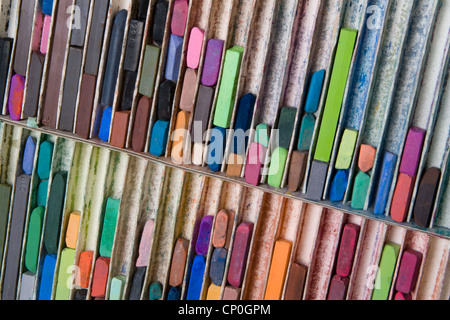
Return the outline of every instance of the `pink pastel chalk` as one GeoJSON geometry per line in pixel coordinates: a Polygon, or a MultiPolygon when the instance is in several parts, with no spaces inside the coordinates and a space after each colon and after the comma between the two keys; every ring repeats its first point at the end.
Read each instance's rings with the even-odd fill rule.
{"type": "Polygon", "coordinates": [[[204,36],[204,31],[196,27],[194,27],[191,31],[190,36],[187,53],[187,66],[192,69],[197,69],[199,65],[200,61],[200,58],[203,44],[204,36]]]}
{"type": "Polygon", "coordinates": [[[395,289],[400,292],[407,294],[411,293],[415,288],[419,273],[422,260],[422,253],[412,250],[406,250],[403,254],[398,273],[395,289]]]}
{"type": "Polygon", "coordinates": [[[263,162],[267,149],[267,148],[262,145],[258,143],[253,143],[250,147],[246,167],[245,172],[245,176],[246,182],[250,184],[255,186],[259,185],[261,176],[261,170],[263,166],[263,162]]]}
{"type": "Polygon", "coordinates": [[[421,156],[425,135],[426,131],[420,128],[412,127],[409,131],[406,141],[404,149],[400,168],[400,172],[408,175],[412,177],[416,176],[421,156]]]}
{"type": "Polygon", "coordinates": [[[32,46],[32,51],[40,51],[40,48],[41,38],[45,15],[41,14],[36,14],[35,22],[33,31],[32,46]]]}
{"type": "Polygon", "coordinates": [[[25,79],[22,75],[16,74],[12,77],[11,82],[8,104],[9,115],[12,120],[17,121],[21,119],[21,114],[23,102],[24,89],[25,83],[25,79]]]}
{"type": "Polygon", "coordinates": [[[341,240],[337,262],[336,268],[336,272],[339,276],[343,277],[347,277],[350,275],[353,264],[353,261],[356,249],[360,228],[358,225],[351,224],[347,224],[344,228],[342,235],[341,240]]]}
{"type": "Polygon", "coordinates": [[[48,49],[49,37],[51,26],[52,17],[47,15],[45,15],[43,25],[41,39],[40,51],[42,54],[46,54],[48,49]]]}
{"type": "Polygon", "coordinates": [[[139,249],[139,256],[137,259],[136,263],[136,267],[144,267],[148,266],[152,243],[153,238],[154,222],[153,220],[148,220],[150,221],[147,221],[144,227],[141,238],[139,249]]]}
{"type": "Polygon", "coordinates": [[[171,24],[171,30],[172,34],[182,37],[184,36],[185,32],[186,25],[188,12],[189,8],[188,1],[186,0],[176,0],[174,4],[173,14],[171,24]]]}

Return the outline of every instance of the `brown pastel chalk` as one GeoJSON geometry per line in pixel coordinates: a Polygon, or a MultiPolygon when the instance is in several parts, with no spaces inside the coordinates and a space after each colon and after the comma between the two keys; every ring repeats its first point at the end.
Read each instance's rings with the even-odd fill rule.
{"type": "Polygon", "coordinates": [[[96,77],[88,74],[83,74],[82,79],[80,90],[80,96],[78,113],[77,114],[76,127],[75,131],[77,135],[85,139],[89,138],[90,129],[92,114],[96,85],[96,77]]]}
{"type": "Polygon", "coordinates": [[[373,168],[376,154],[376,149],[369,145],[362,144],[360,148],[360,153],[358,163],[359,169],[365,173],[366,173],[373,168]]]}
{"type": "Polygon", "coordinates": [[[398,179],[393,197],[390,211],[392,219],[398,222],[404,222],[406,218],[408,211],[414,185],[415,178],[403,173],[399,173],[398,179]]]}
{"type": "Polygon", "coordinates": [[[332,280],[329,288],[327,300],[346,300],[346,295],[349,282],[349,278],[338,276],[340,275],[335,275],[332,280]]]}
{"type": "Polygon", "coordinates": [[[37,113],[38,104],[41,85],[42,73],[44,64],[45,56],[42,55],[34,51],[31,56],[29,71],[28,76],[27,93],[25,98],[24,107],[24,117],[36,117],[37,113]]]}
{"type": "Polygon", "coordinates": [[[142,96],[138,104],[135,117],[132,136],[131,145],[132,149],[137,152],[143,152],[144,150],[147,138],[148,123],[150,115],[152,100],[146,96],[142,96]]]}
{"type": "Polygon", "coordinates": [[[307,272],[307,267],[303,266],[296,263],[293,263],[290,268],[289,275],[287,279],[287,285],[285,295],[285,300],[302,300],[303,291],[305,283],[307,272]]]}
{"type": "Polygon", "coordinates": [[[177,116],[176,125],[175,129],[173,133],[172,140],[173,141],[172,148],[171,157],[174,162],[179,164],[183,162],[183,150],[185,138],[186,137],[189,124],[190,117],[190,113],[185,111],[180,111],[177,116]]]}
{"type": "Polygon", "coordinates": [[[106,257],[101,257],[96,260],[94,271],[91,292],[91,296],[95,298],[99,298],[104,297],[106,293],[106,289],[108,278],[109,268],[110,262],[110,258],[106,257]]]}
{"type": "Polygon", "coordinates": [[[227,167],[227,176],[236,177],[240,177],[242,172],[242,168],[244,163],[244,156],[233,153],[231,153],[228,160],[227,167]]]}
{"type": "Polygon", "coordinates": [[[414,207],[414,222],[419,226],[423,228],[428,228],[430,223],[436,198],[436,195],[441,175],[441,170],[438,168],[428,168],[425,172],[421,180],[418,191],[417,196],[414,207]]]}
{"type": "Polygon", "coordinates": [[[197,80],[197,71],[187,67],[184,79],[183,88],[181,96],[180,105],[180,109],[190,112],[192,112],[194,107],[195,101],[195,96],[197,80]]]}
{"type": "Polygon", "coordinates": [[[306,166],[309,153],[308,151],[293,151],[290,165],[289,169],[288,182],[288,191],[293,192],[298,191],[300,187],[303,183],[306,170],[306,166]]]}
{"type": "Polygon", "coordinates": [[[128,125],[131,111],[116,111],[114,117],[111,138],[111,145],[115,147],[121,148],[125,147],[128,129],[128,125]]]}
{"type": "Polygon", "coordinates": [[[213,234],[212,241],[214,247],[217,248],[223,248],[225,245],[227,238],[228,219],[228,215],[226,210],[221,210],[217,215],[216,217],[213,234]]]}
{"type": "Polygon", "coordinates": [[[89,288],[89,284],[92,267],[93,261],[93,255],[94,255],[93,251],[85,251],[80,254],[78,265],[79,270],[79,274],[76,278],[77,282],[77,285],[81,287],[82,288],[88,289],[89,288]]]}
{"type": "Polygon", "coordinates": [[[224,292],[222,300],[231,301],[235,301],[240,300],[241,289],[232,287],[230,286],[226,286],[224,290],[224,292]]]}
{"type": "Polygon", "coordinates": [[[78,237],[79,228],[81,219],[81,213],[79,212],[74,212],[70,214],[70,215],[65,237],[66,245],[69,248],[76,249],[76,248],[78,237]]]}
{"type": "Polygon", "coordinates": [[[177,287],[183,283],[184,274],[186,262],[187,254],[189,246],[189,241],[185,240],[186,239],[179,238],[176,242],[173,254],[170,272],[169,284],[173,287],[177,287]]]}
{"type": "Polygon", "coordinates": [[[142,234],[139,249],[139,255],[135,265],[138,267],[147,267],[149,262],[152,244],[153,238],[154,224],[154,220],[148,220],[145,225],[142,234]]]}
{"type": "Polygon", "coordinates": [[[344,227],[341,239],[338,256],[336,267],[336,273],[343,277],[348,277],[350,274],[352,269],[354,257],[358,240],[360,230],[360,226],[353,224],[348,224],[344,226],[344,227]]]}
{"type": "Polygon", "coordinates": [[[406,250],[403,254],[400,265],[397,278],[395,289],[400,292],[407,294],[411,293],[414,289],[416,285],[418,277],[423,256],[420,252],[413,250],[406,250]]]}

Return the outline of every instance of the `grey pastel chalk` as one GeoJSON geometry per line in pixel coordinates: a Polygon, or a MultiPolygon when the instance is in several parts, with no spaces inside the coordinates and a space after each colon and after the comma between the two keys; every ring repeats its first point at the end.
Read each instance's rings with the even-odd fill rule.
{"type": "Polygon", "coordinates": [[[312,164],[310,172],[307,190],[306,198],[312,200],[318,201],[322,200],[323,192],[326,180],[328,168],[328,163],[323,162],[315,160],[312,164]]]}

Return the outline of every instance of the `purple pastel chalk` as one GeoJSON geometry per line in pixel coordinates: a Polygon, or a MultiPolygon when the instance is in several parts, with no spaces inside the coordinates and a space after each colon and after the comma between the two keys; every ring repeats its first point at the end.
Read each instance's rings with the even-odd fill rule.
{"type": "Polygon", "coordinates": [[[30,136],[29,136],[25,145],[23,156],[23,160],[22,164],[23,170],[27,175],[31,175],[33,170],[34,160],[36,148],[36,142],[34,138],[30,136]]]}
{"type": "Polygon", "coordinates": [[[222,55],[224,45],[224,41],[213,39],[209,39],[207,46],[205,59],[202,76],[202,84],[206,86],[213,86],[217,84],[219,74],[222,55]]]}
{"type": "Polygon", "coordinates": [[[198,234],[196,245],[196,251],[198,255],[203,255],[203,256],[207,255],[209,246],[211,233],[214,217],[210,215],[208,215],[203,218],[201,222],[198,234]]]}
{"type": "Polygon", "coordinates": [[[400,168],[400,172],[408,175],[413,177],[416,176],[421,155],[425,136],[426,131],[420,128],[412,127],[409,131],[406,141],[404,149],[400,168]]]}
{"type": "Polygon", "coordinates": [[[19,74],[15,74],[11,80],[10,91],[8,105],[9,113],[12,120],[16,121],[20,120],[23,102],[24,89],[25,83],[25,78],[19,74]]]}

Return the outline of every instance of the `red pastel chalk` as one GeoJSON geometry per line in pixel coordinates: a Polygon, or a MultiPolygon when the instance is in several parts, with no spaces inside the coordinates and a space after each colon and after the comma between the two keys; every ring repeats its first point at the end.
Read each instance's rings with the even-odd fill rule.
{"type": "Polygon", "coordinates": [[[109,270],[110,258],[106,257],[101,257],[97,259],[97,260],[95,265],[92,284],[91,295],[93,297],[103,297],[105,296],[109,270]]]}
{"type": "Polygon", "coordinates": [[[396,290],[403,293],[408,294],[413,290],[414,290],[417,280],[422,260],[422,253],[412,250],[406,250],[403,254],[398,273],[396,284],[396,290]]]}
{"type": "Polygon", "coordinates": [[[347,224],[344,228],[342,235],[341,240],[337,262],[336,271],[337,274],[343,277],[346,277],[350,275],[358,239],[360,230],[360,226],[352,224],[347,224]]]}
{"type": "Polygon", "coordinates": [[[335,275],[332,280],[329,288],[327,300],[346,300],[346,295],[349,282],[349,278],[338,276],[340,275],[335,275]]]}
{"type": "Polygon", "coordinates": [[[414,178],[404,173],[400,173],[398,179],[393,197],[391,208],[391,216],[394,221],[400,222],[404,222],[406,218],[414,186],[414,178]]]}
{"type": "Polygon", "coordinates": [[[258,143],[254,143],[250,146],[245,172],[245,178],[247,183],[257,186],[260,182],[261,178],[261,170],[263,166],[263,162],[267,149],[262,145],[258,143]]]}
{"type": "Polygon", "coordinates": [[[406,174],[410,176],[416,176],[421,155],[426,131],[422,129],[416,127],[412,127],[409,131],[406,141],[404,149],[400,168],[400,172],[406,174]]]}
{"type": "Polygon", "coordinates": [[[25,79],[22,75],[16,74],[11,79],[10,93],[9,96],[8,106],[10,117],[12,120],[16,121],[20,120],[23,102],[25,79]]]}
{"type": "Polygon", "coordinates": [[[233,287],[238,288],[241,286],[243,278],[245,271],[249,247],[253,231],[253,224],[249,222],[243,222],[236,230],[229,270],[228,275],[228,281],[233,287]]]}
{"type": "Polygon", "coordinates": [[[187,64],[188,68],[194,69],[198,69],[199,65],[204,38],[204,31],[196,27],[193,27],[190,34],[188,49],[187,50],[187,64]]]}
{"type": "Polygon", "coordinates": [[[397,292],[394,298],[394,300],[412,300],[412,299],[411,295],[402,293],[403,292],[397,292]]]}
{"type": "Polygon", "coordinates": [[[172,34],[182,37],[184,36],[185,32],[187,17],[189,8],[188,1],[186,0],[176,0],[174,4],[173,14],[171,24],[171,28],[172,34]]]}

